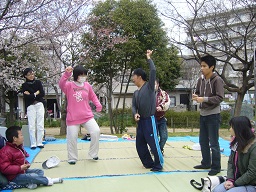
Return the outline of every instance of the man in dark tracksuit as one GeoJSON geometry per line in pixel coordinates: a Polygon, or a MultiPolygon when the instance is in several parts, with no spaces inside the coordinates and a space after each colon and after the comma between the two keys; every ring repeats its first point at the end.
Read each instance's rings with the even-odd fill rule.
{"type": "Polygon", "coordinates": [[[161,171],[163,167],[163,155],[162,155],[157,134],[157,127],[156,120],[154,115],[156,110],[155,83],[156,75],[156,69],[154,64],[150,57],[152,53],[152,50],[147,50],[147,54],[146,54],[150,69],[149,82],[146,81],[146,75],[145,71],[140,68],[134,70],[132,79],[135,84],[138,88],[133,95],[132,106],[132,110],[135,120],[137,123],[136,146],[137,151],[140,159],[142,163],[145,168],[150,168],[151,171],[161,171]],[[148,144],[154,156],[154,161],[152,158],[148,148],[148,144]]]}

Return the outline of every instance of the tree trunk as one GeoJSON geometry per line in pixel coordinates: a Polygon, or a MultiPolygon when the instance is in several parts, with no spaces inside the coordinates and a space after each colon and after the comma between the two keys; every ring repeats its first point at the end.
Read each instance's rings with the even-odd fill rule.
{"type": "Polygon", "coordinates": [[[59,98],[58,90],[57,85],[56,87],[53,83],[52,86],[53,86],[56,96],[56,100],[58,109],[61,109],[61,105],[59,101],[60,101],[60,96],[59,98]]]}
{"type": "Polygon", "coordinates": [[[235,104],[234,115],[235,117],[240,115],[242,107],[242,103],[244,98],[245,92],[240,92],[239,94],[238,92],[237,98],[235,104]]]}
{"type": "Polygon", "coordinates": [[[15,106],[16,96],[15,98],[16,93],[13,91],[9,91],[8,94],[8,102],[7,102],[9,106],[9,111],[10,109],[8,116],[8,122],[10,125],[14,125],[12,124],[14,123],[16,118],[15,117],[15,113],[14,108],[15,110],[15,106]]]}
{"type": "Polygon", "coordinates": [[[121,135],[125,129],[124,124],[123,126],[124,122],[124,117],[125,103],[127,92],[129,87],[129,83],[131,79],[132,73],[132,71],[130,71],[128,82],[126,85],[124,96],[123,101],[123,107],[122,111],[123,109],[122,114],[122,123],[123,123],[121,127],[120,131],[121,135]]]}
{"type": "Polygon", "coordinates": [[[67,106],[67,102],[66,95],[62,105],[61,110],[61,124],[60,131],[60,135],[66,135],[66,116],[67,112],[66,110],[67,106]]]}
{"type": "Polygon", "coordinates": [[[108,111],[110,122],[110,128],[111,134],[114,134],[113,125],[113,115],[112,104],[111,106],[112,102],[112,79],[108,87],[107,92],[107,99],[108,111]]]}
{"type": "Polygon", "coordinates": [[[3,80],[1,80],[0,87],[0,113],[1,117],[4,117],[5,113],[5,97],[3,84],[3,80]]]}

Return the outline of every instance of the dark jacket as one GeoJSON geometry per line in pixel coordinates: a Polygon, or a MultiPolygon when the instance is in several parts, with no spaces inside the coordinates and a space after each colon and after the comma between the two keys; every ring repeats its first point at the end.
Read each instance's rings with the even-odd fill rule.
{"type": "Polygon", "coordinates": [[[6,144],[0,151],[0,170],[2,174],[6,177],[8,181],[12,181],[18,174],[23,174],[25,173],[24,169],[22,172],[21,169],[21,165],[30,163],[26,160],[26,156],[28,156],[22,145],[18,146],[9,142],[6,142],[6,144]]]}
{"type": "Polygon", "coordinates": [[[220,104],[223,100],[224,96],[224,84],[222,79],[215,73],[213,73],[212,77],[208,80],[210,81],[206,83],[206,79],[202,76],[198,81],[195,94],[196,94],[200,97],[204,97],[206,102],[200,103],[200,108],[204,109],[208,109],[210,110],[220,105],[220,104]]]}
{"type": "Polygon", "coordinates": [[[32,104],[36,101],[41,102],[44,104],[45,104],[44,101],[43,96],[44,98],[45,94],[42,84],[40,80],[36,80],[30,81],[27,79],[26,78],[26,82],[22,84],[22,92],[24,96],[25,102],[25,106],[26,108],[32,104]],[[36,96],[33,94],[38,91],[38,89],[40,93],[36,96]],[[31,94],[29,95],[24,94],[25,90],[26,91],[27,91],[31,94]]]}
{"type": "Polygon", "coordinates": [[[169,97],[167,93],[168,92],[166,92],[159,87],[156,93],[156,107],[158,107],[158,106],[162,108],[162,111],[156,111],[155,115],[158,121],[159,120],[163,117],[164,117],[165,113],[167,107],[169,107],[169,97]]]}
{"type": "Polygon", "coordinates": [[[234,164],[235,152],[234,150],[231,150],[231,154],[230,154],[228,162],[227,179],[229,180],[233,180],[235,186],[253,185],[256,186],[256,138],[250,143],[249,143],[241,153],[238,153],[238,162],[237,166],[241,176],[235,179],[235,175],[236,167],[234,164]]]}
{"type": "Polygon", "coordinates": [[[145,118],[155,115],[156,107],[155,85],[156,73],[156,69],[154,63],[150,58],[148,61],[150,70],[149,79],[149,81],[144,83],[144,85],[139,89],[141,90],[136,90],[133,95],[132,104],[132,110],[133,116],[137,113],[139,114],[141,118],[145,118]]]}

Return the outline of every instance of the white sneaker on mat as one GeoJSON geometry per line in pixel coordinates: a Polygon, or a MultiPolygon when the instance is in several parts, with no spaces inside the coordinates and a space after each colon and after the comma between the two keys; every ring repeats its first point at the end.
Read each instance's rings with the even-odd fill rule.
{"type": "Polygon", "coordinates": [[[63,179],[61,178],[52,178],[52,180],[54,184],[57,183],[63,183],[63,179]]]}

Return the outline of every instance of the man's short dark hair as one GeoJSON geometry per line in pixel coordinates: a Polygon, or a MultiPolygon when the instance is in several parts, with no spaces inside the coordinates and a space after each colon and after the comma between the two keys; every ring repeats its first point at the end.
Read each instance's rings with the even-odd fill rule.
{"type": "Polygon", "coordinates": [[[73,72],[74,81],[77,81],[79,75],[87,75],[88,71],[89,70],[85,69],[82,65],[76,65],[78,66],[74,67],[73,72]]]}
{"type": "Polygon", "coordinates": [[[138,68],[134,70],[133,75],[141,76],[141,77],[145,82],[147,78],[147,77],[146,73],[143,69],[139,68],[138,68]]]}
{"type": "Polygon", "coordinates": [[[18,137],[18,131],[22,130],[21,129],[21,127],[17,126],[13,126],[9,127],[6,131],[6,138],[8,142],[12,143],[13,141],[13,137],[19,138],[18,137]]]}
{"type": "Polygon", "coordinates": [[[206,55],[202,57],[201,58],[201,62],[205,62],[209,67],[210,68],[212,66],[214,66],[213,71],[215,70],[216,65],[216,61],[215,57],[214,57],[211,55],[206,55]]]}

